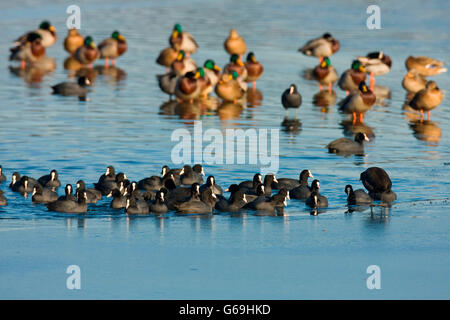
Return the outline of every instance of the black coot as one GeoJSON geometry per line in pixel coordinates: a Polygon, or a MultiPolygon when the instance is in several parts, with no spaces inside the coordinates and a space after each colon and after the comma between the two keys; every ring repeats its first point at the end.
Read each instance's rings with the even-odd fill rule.
{"type": "Polygon", "coordinates": [[[71,82],[63,82],[52,86],[53,91],[52,94],[56,94],[64,96],[77,96],[82,100],[87,100],[87,87],[91,84],[88,78],[83,76],[78,78],[77,83],[71,82]]]}
{"type": "Polygon", "coordinates": [[[347,203],[350,205],[368,205],[372,203],[372,199],[364,190],[360,189],[354,191],[351,185],[346,185],[345,188],[345,192],[347,195],[347,203]]]}
{"type": "Polygon", "coordinates": [[[299,179],[285,178],[278,178],[278,183],[273,183],[272,185],[272,189],[279,190],[277,189],[285,188],[289,190],[291,190],[299,186],[304,185],[308,186],[308,179],[309,177],[313,178],[313,175],[312,175],[310,170],[303,170],[299,175],[299,179]]]}
{"type": "Polygon", "coordinates": [[[59,180],[58,179],[58,172],[55,170],[51,170],[50,174],[40,177],[37,181],[41,184],[41,186],[45,188],[46,187],[51,188],[55,191],[57,188],[61,186],[61,184],[59,180]]]}
{"type": "Polygon", "coordinates": [[[358,132],[355,136],[354,140],[347,138],[342,138],[335,140],[331,142],[326,146],[330,153],[342,154],[347,155],[351,154],[364,155],[364,141],[369,141],[369,139],[365,133],[358,132]]]}
{"type": "Polygon", "coordinates": [[[53,211],[65,213],[86,213],[87,211],[87,205],[86,200],[87,196],[86,192],[81,192],[77,194],[77,199],[76,201],[70,200],[59,200],[46,204],[47,207],[49,211],[53,211]]]}
{"type": "Polygon", "coordinates": [[[309,197],[306,201],[305,204],[312,208],[324,207],[328,207],[328,202],[327,198],[319,193],[320,185],[320,184],[319,180],[314,180],[311,185],[311,193],[309,197]]]}
{"type": "Polygon", "coordinates": [[[40,184],[36,184],[33,189],[32,196],[32,202],[37,203],[48,203],[53,202],[58,200],[58,196],[56,192],[49,188],[43,188],[40,184]]]}
{"type": "Polygon", "coordinates": [[[284,91],[281,98],[282,104],[285,109],[287,114],[289,109],[295,109],[296,114],[298,109],[301,106],[302,102],[302,97],[297,90],[297,88],[295,84],[291,84],[289,88],[284,91]]]}
{"type": "Polygon", "coordinates": [[[397,199],[396,194],[392,190],[392,183],[390,177],[384,169],[377,167],[371,167],[361,173],[360,178],[365,188],[369,191],[369,195],[375,200],[379,200],[390,203],[397,199]]]}
{"type": "Polygon", "coordinates": [[[163,191],[158,191],[155,196],[155,200],[150,203],[149,206],[149,211],[152,213],[159,214],[163,214],[169,211],[165,201],[165,196],[163,191]]]}

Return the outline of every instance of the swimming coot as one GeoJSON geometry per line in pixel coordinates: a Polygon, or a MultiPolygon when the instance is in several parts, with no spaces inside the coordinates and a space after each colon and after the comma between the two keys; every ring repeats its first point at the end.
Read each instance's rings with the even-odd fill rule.
{"type": "Polygon", "coordinates": [[[87,77],[81,76],[83,77],[79,77],[77,83],[69,82],[63,82],[56,85],[52,86],[53,91],[52,94],[56,94],[64,96],[77,96],[82,99],[86,99],[87,93],[87,87],[91,84],[89,79],[87,77]]]}
{"type": "Polygon", "coordinates": [[[347,138],[341,138],[333,141],[329,143],[326,147],[330,153],[343,154],[351,154],[364,155],[364,141],[369,141],[369,139],[365,133],[358,132],[355,136],[354,140],[347,138]]]}
{"type": "Polygon", "coordinates": [[[82,180],[78,180],[76,186],[76,191],[80,191],[81,192],[86,191],[87,195],[88,198],[87,203],[94,203],[98,202],[95,200],[100,200],[102,199],[102,195],[100,191],[93,188],[86,188],[86,185],[84,181],[82,180]]]}
{"type": "Polygon", "coordinates": [[[361,173],[360,178],[365,188],[369,191],[369,195],[375,200],[379,200],[390,203],[397,199],[396,194],[392,190],[392,183],[390,177],[384,169],[377,167],[371,167],[361,173]]]}
{"type": "Polygon", "coordinates": [[[165,196],[163,191],[158,191],[155,196],[155,200],[150,203],[149,206],[149,211],[152,213],[159,214],[163,214],[169,211],[165,201],[165,196]]]}
{"type": "Polygon", "coordinates": [[[372,203],[372,199],[364,190],[360,189],[354,191],[351,185],[346,185],[345,190],[346,195],[347,193],[347,201],[349,205],[368,205],[372,203]]]}
{"type": "Polygon", "coordinates": [[[56,192],[55,192],[51,189],[47,187],[43,188],[40,184],[36,184],[33,188],[32,197],[32,202],[37,203],[49,203],[58,200],[58,196],[56,192]]]}
{"type": "Polygon", "coordinates": [[[67,200],[76,201],[77,199],[77,198],[73,196],[73,189],[71,184],[67,184],[65,187],[65,195],[59,197],[58,200],[67,200]]]}
{"type": "Polygon", "coordinates": [[[306,201],[305,204],[312,208],[322,207],[326,207],[328,206],[328,202],[327,198],[319,193],[320,185],[320,184],[319,180],[314,180],[311,185],[311,193],[309,197],[306,201]]]}
{"type": "Polygon", "coordinates": [[[273,183],[272,185],[272,189],[279,190],[277,189],[285,188],[289,190],[291,190],[299,186],[304,185],[308,186],[308,178],[313,176],[310,170],[302,170],[299,176],[299,179],[285,178],[278,178],[278,183],[273,183]]]}
{"type": "Polygon", "coordinates": [[[51,170],[50,174],[40,177],[37,181],[41,184],[42,187],[45,187],[52,188],[54,192],[57,188],[61,186],[61,184],[59,180],[58,179],[58,172],[55,170],[51,170]]]}
{"type": "Polygon", "coordinates": [[[87,196],[86,192],[79,192],[77,195],[77,199],[76,201],[70,200],[59,200],[49,203],[46,205],[49,211],[54,211],[64,213],[86,213],[87,211],[87,205],[86,200],[87,196]]]}
{"type": "Polygon", "coordinates": [[[113,197],[113,199],[110,204],[110,207],[114,209],[118,209],[125,208],[127,204],[127,198],[121,193],[119,189],[114,189],[106,196],[109,197],[113,197]]]}
{"type": "Polygon", "coordinates": [[[200,188],[200,192],[202,192],[208,188],[212,188],[213,192],[217,195],[222,195],[223,193],[223,192],[222,188],[218,185],[216,184],[214,176],[208,176],[208,178],[206,180],[206,184],[202,185],[200,188]]]}

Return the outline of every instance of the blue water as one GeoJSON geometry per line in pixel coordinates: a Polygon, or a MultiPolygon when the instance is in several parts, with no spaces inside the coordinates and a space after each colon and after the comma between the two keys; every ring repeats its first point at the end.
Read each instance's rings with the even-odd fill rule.
{"type": "MultiPolygon", "coordinates": [[[[366,28],[366,9],[370,2],[350,1],[293,2],[185,1],[145,2],[101,1],[79,2],[82,15],[81,34],[92,35],[97,44],[117,28],[128,38],[129,50],[117,61],[117,73],[96,76],[88,102],[52,96],[50,86],[68,79],[71,74],[62,67],[66,56],[61,43],[65,36],[66,1],[49,3],[33,0],[0,4],[4,17],[1,21],[0,51],[5,55],[0,61],[0,95],[1,101],[0,162],[9,180],[14,170],[36,178],[57,168],[63,185],[82,179],[92,185],[110,164],[133,180],[159,173],[162,165],[177,166],[171,162],[170,151],[176,143],[170,140],[173,130],[183,128],[193,131],[193,119],[201,120],[203,128],[257,128],[280,129],[280,167],[276,177],[297,177],[301,170],[309,168],[321,184],[321,193],[328,196],[330,207],[318,216],[310,216],[303,202],[290,200],[283,217],[262,217],[246,213],[239,215],[222,214],[204,218],[179,216],[129,218],[122,212],[109,210],[109,198],[89,207],[87,215],[79,217],[55,214],[10,191],[5,183],[0,186],[10,205],[0,208],[0,299],[45,298],[260,299],[358,298],[367,299],[405,298],[410,299],[449,298],[449,189],[450,185],[449,100],[448,95],[432,113],[432,123],[424,127],[425,138],[419,139],[409,125],[416,115],[402,111],[406,93],[400,85],[405,72],[404,61],[408,55],[426,55],[450,62],[449,20],[450,6],[447,1],[378,3],[381,8],[382,29],[370,31],[366,28]],[[230,28],[237,28],[266,70],[256,86],[263,97],[261,105],[249,105],[244,111],[232,105],[214,112],[198,108],[159,109],[169,99],[157,86],[155,75],[165,71],[153,61],[167,43],[171,28],[177,22],[194,35],[201,49],[193,57],[199,64],[211,57],[222,67],[229,59],[222,46],[230,28]],[[343,157],[326,153],[325,144],[350,132],[349,120],[338,112],[335,103],[325,110],[312,104],[313,96],[319,92],[318,85],[301,77],[304,70],[316,66],[316,59],[303,56],[296,51],[305,41],[328,31],[341,41],[341,50],[330,59],[339,73],[348,68],[353,57],[381,49],[393,59],[392,72],[377,79],[377,85],[389,88],[390,97],[378,102],[366,115],[364,129],[376,136],[366,147],[366,156],[343,157]],[[57,66],[54,72],[43,75],[28,73],[21,77],[9,71],[8,50],[13,39],[36,26],[46,18],[58,28],[58,43],[46,51],[47,55],[54,58],[57,66]],[[377,207],[347,214],[344,186],[349,183],[360,189],[359,174],[370,166],[381,166],[390,174],[398,199],[390,209],[377,207]],[[295,82],[304,100],[298,114],[301,125],[296,132],[283,132],[284,111],[280,102],[281,92],[295,82]],[[67,290],[65,269],[73,263],[81,267],[81,290],[67,290]],[[377,264],[381,269],[381,290],[369,290],[366,286],[366,267],[377,264]]],[[[212,174],[222,187],[251,177],[260,168],[250,165],[205,165],[206,175],[212,174]]],[[[450,79],[448,73],[433,78],[445,92],[450,85],[450,79]]],[[[334,88],[338,101],[345,96],[340,89],[334,88]]]]}

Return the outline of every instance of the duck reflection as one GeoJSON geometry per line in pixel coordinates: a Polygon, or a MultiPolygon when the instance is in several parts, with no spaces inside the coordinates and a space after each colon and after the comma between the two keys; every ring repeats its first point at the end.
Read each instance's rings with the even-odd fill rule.
{"type": "Polygon", "coordinates": [[[221,120],[228,120],[239,119],[244,108],[242,104],[224,101],[218,108],[217,113],[217,114],[221,120]]]}
{"type": "Polygon", "coordinates": [[[261,105],[263,100],[263,95],[261,91],[260,90],[255,88],[255,89],[250,88],[247,92],[247,105],[250,107],[256,107],[261,105]]]}
{"type": "Polygon", "coordinates": [[[25,68],[10,66],[9,67],[10,72],[16,76],[23,78],[27,84],[36,84],[42,82],[44,76],[54,71],[56,67],[56,64],[53,58],[47,57],[42,57],[39,61],[32,64],[27,64],[25,68]]]}
{"type": "Polygon", "coordinates": [[[94,67],[94,71],[95,69],[99,75],[105,76],[108,81],[112,84],[117,84],[117,82],[123,81],[127,78],[127,73],[122,69],[118,67],[114,66],[110,66],[106,67],[103,65],[97,65],[94,67]]]}
{"type": "Polygon", "coordinates": [[[293,118],[291,119],[287,117],[285,117],[282,122],[281,125],[283,131],[287,133],[289,133],[293,135],[296,135],[301,132],[301,128],[302,124],[300,120],[296,118],[293,118]]]}
{"type": "Polygon", "coordinates": [[[176,100],[169,100],[165,102],[160,106],[160,110],[159,114],[164,115],[176,115],[176,107],[178,103],[176,100]]]}
{"type": "Polygon", "coordinates": [[[330,112],[330,111],[329,107],[335,105],[337,99],[337,95],[335,91],[334,90],[328,91],[330,90],[321,90],[313,96],[313,104],[318,107],[322,107],[320,111],[326,113],[330,112]]]}
{"type": "Polygon", "coordinates": [[[68,56],[64,61],[63,66],[65,70],[73,71],[75,72],[83,68],[84,66],[77,60],[72,56],[68,56]]]}
{"type": "Polygon", "coordinates": [[[341,120],[340,124],[343,130],[343,134],[348,137],[353,137],[357,132],[365,133],[370,140],[373,140],[375,137],[374,129],[363,122],[358,121],[354,122],[350,119],[346,119],[342,121],[341,120]]]}
{"type": "Polygon", "coordinates": [[[409,126],[413,130],[413,135],[419,140],[427,142],[431,145],[435,145],[439,143],[441,139],[442,135],[442,131],[436,122],[428,120],[417,120],[409,122],[409,126]]]}
{"type": "Polygon", "coordinates": [[[390,105],[384,100],[389,99],[391,99],[391,93],[390,89],[386,86],[375,85],[373,89],[374,90],[372,90],[376,97],[376,104],[383,107],[387,107],[390,105]]]}
{"type": "Polygon", "coordinates": [[[194,120],[199,119],[202,114],[197,102],[195,101],[192,103],[186,102],[182,101],[184,102],[178,102],[176,105],[174,110],[176,115],[177,115],[182,119],[194,120]]]}
{"type": "Polygon", "coordinates": [[[86,68],[84,67],[78,70],[74,73],[75,77],[80,77],[84,76],[84,77],[88,78],[92,85],[96,79],[99,73],[96,69],[90,68],[86,68]]]}
{"type": "Polygon", "coordinates": [[[199,107],[202,112],[202,114],[207,114],[208,112],[217,111],[217,108],[218,110],[220,104],[220,100],[218,98],[214,97],[207,96],[206,98],[199,98],[197,101],[197,103],[199,107]]]}

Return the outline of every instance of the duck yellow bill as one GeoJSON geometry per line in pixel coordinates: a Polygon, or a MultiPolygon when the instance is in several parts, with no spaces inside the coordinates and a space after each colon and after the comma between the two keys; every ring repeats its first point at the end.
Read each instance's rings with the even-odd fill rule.
{"type": "Polygon", "coordinates": [[[55,32],[56,32],[56,28],[54,26],[50,26],[49,29],[50,31],[55,32]]]}
{"type": "Polygon", "coordinates": [[[220,72],[222,70],[219,66],[215,65],[214,65],[213,69],[220,72]]]}
{"type": "Polygon", "coordinates": [[[237,63],[239,66],[244,66],[243,62],[239,59],[238,58],[237,63]]]}
{"type": "Polygon", "coordinates": [[[118,40],[121,41],[125,41],[125,37],[124,36],[120,34],[118,37],[118,40]]]}
{"type": "Polygon", "coordinates": [[[366,71],[365,67],[361,65],[359,69],[361,72],[366,72],[366,71]]]}
{"type": "Polygon", "coordinates": [[[172,38],[174,38],[178,37],[178,31],[174,30],[172,34],[172,38]]]}

